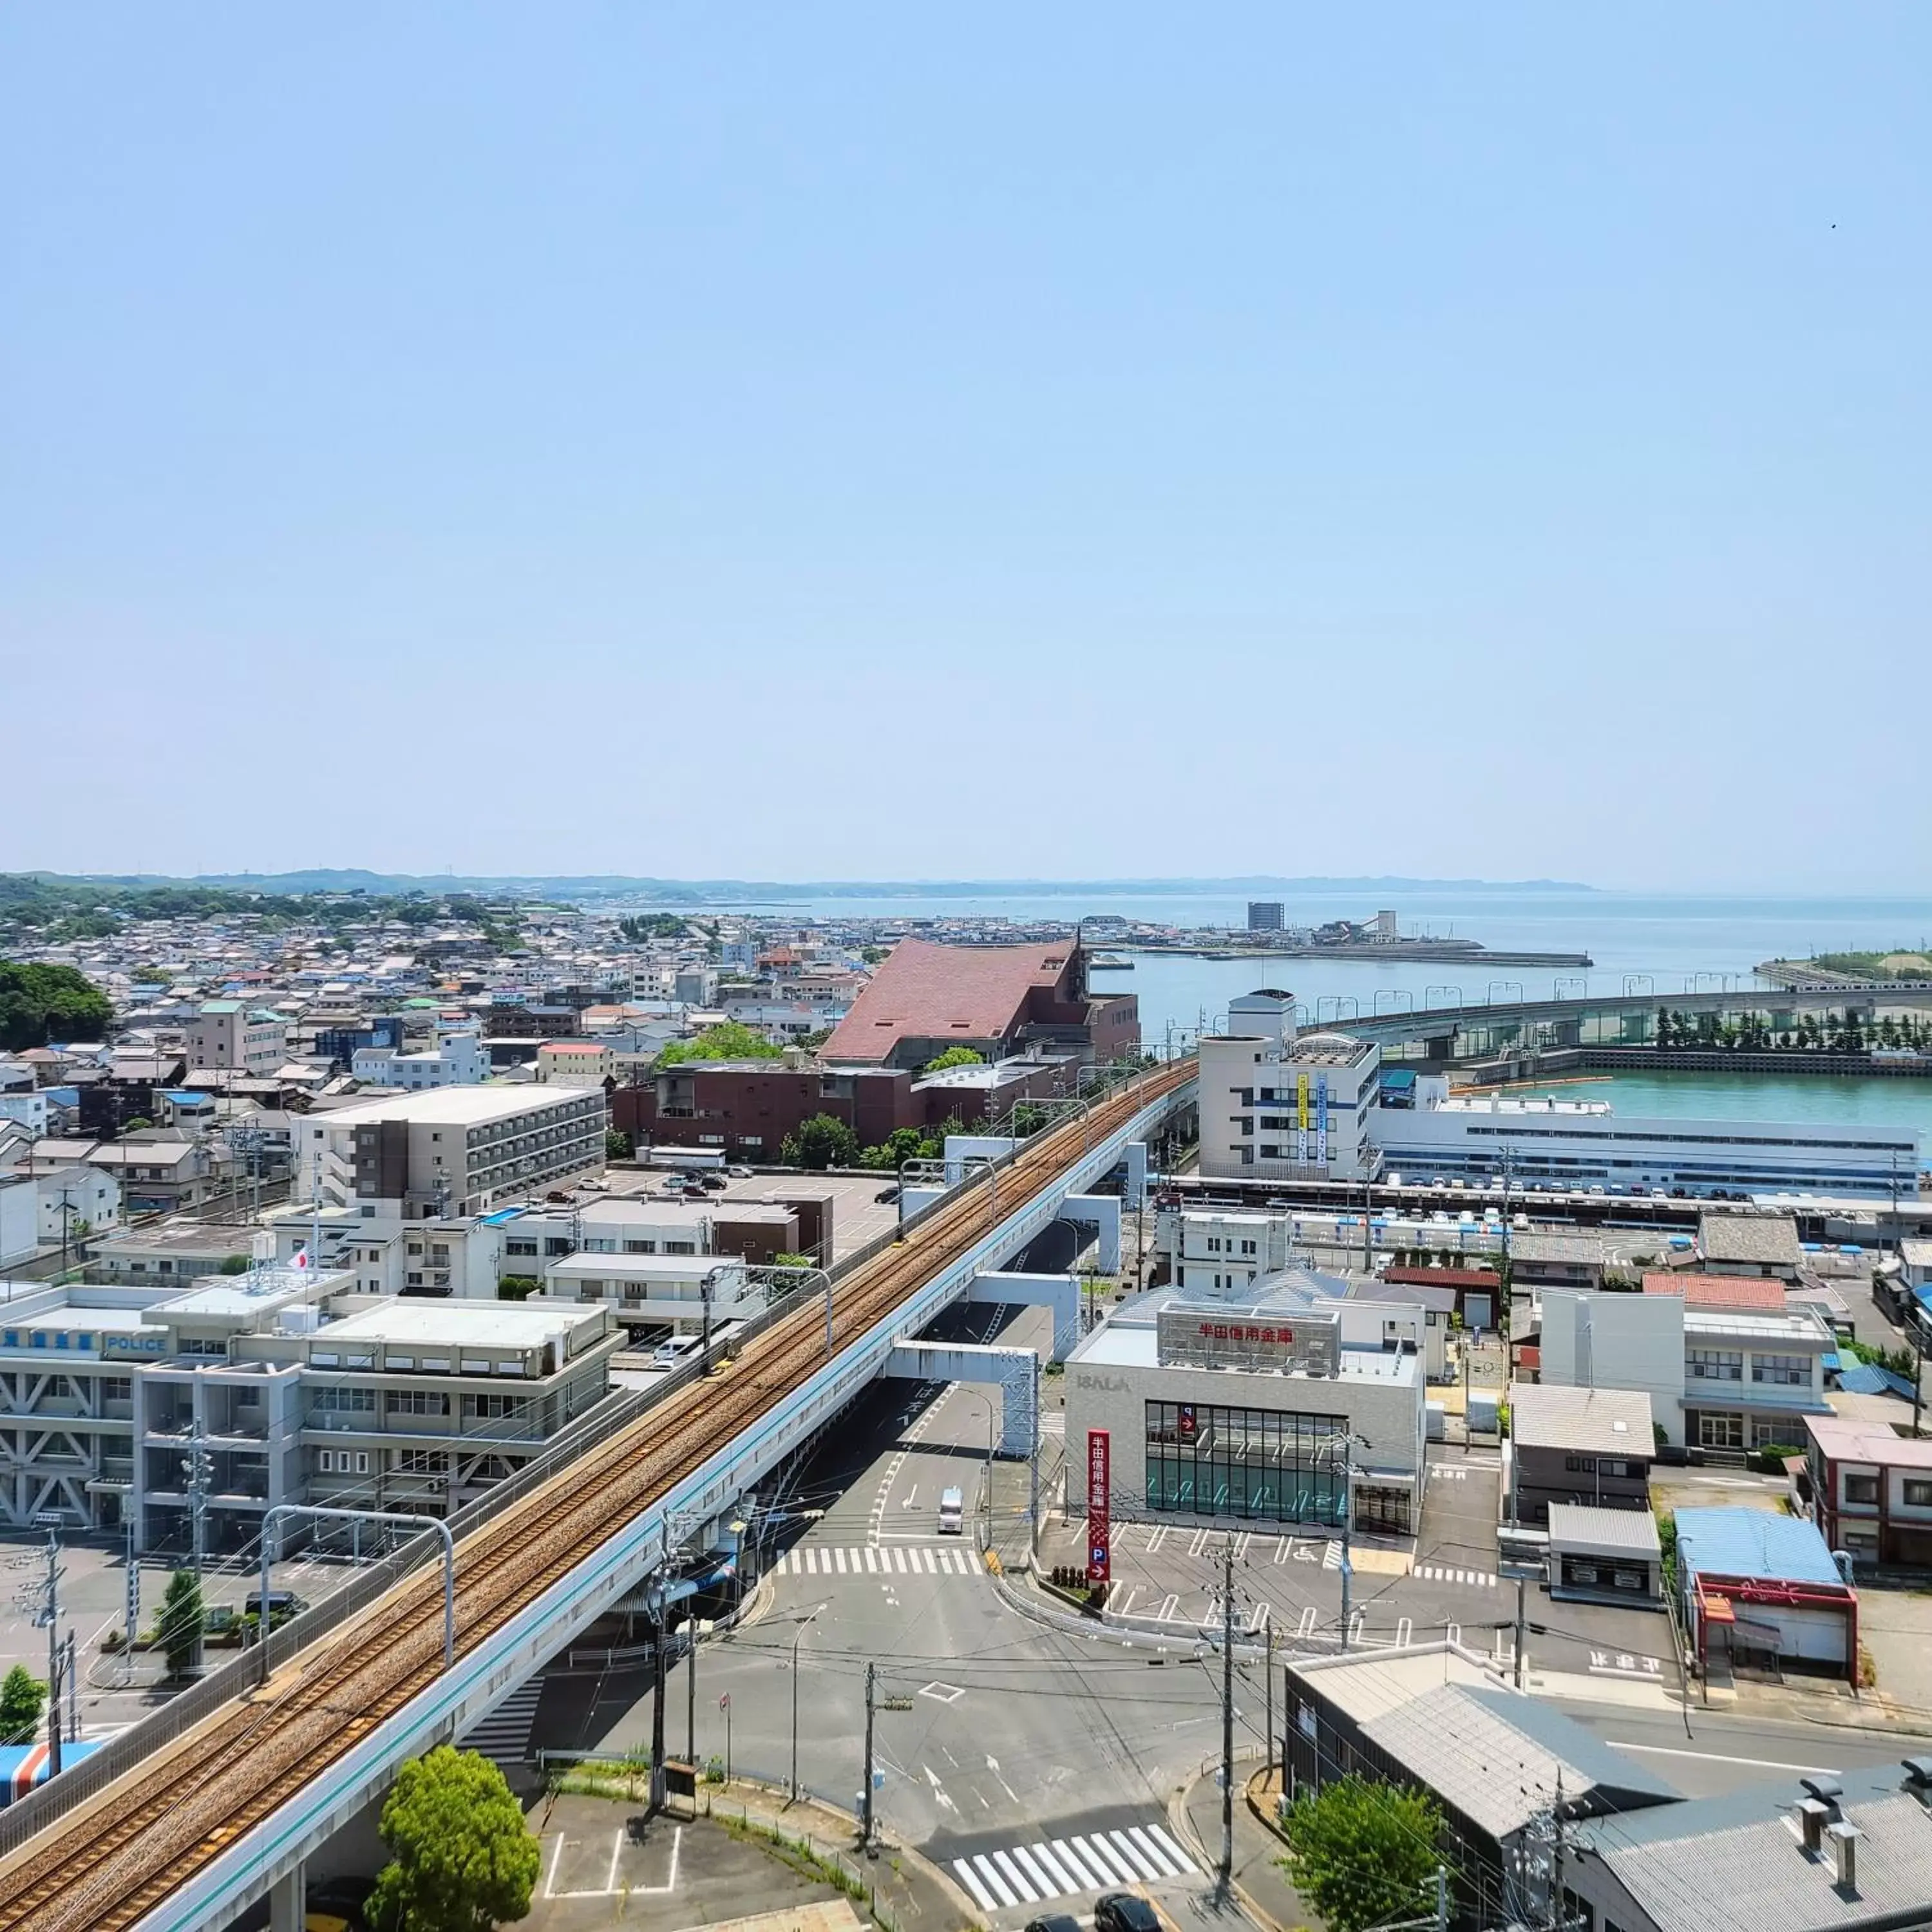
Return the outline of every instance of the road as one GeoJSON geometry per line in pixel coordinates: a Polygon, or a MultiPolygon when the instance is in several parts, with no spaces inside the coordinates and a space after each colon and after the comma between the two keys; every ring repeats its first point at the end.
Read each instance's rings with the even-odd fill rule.
{"type": "MultiPolygon", "coordinates": [[[[1104,1886],[1143,1882],[1184,1927],[1220,1922],[1192,1854],[1168,1824],[1168,1801],[1220,1753],[1220,1658],[1205,1638],[1219,1627],[1220,1533],[1133,1526],[1116,1565],[1175,1610],[1123,1632],[1049,1620],[1016,1604],[981,1559],[975,1539],[939,1534],[939,1494],[957,1484],[972,1515],[981,1508],[988,1422],[986,1398],[974,1388],[880,1384],[803,1470],[786,1532],[770,1548],[756,1619],[700,1650],[694,1746],[700,1760],[729,1752],[733,1771],[801,1789],[846,1810],[861,1804],[867,1668],[874,1670],[876,1811],[885,1831],[938,1861],[1003,1932],[1047,1904],[1077,1910],[1104,1886]]],[[[1550,1604],[1532,1592],[1529,1682],[1560,1708],[1693,1797],[1760,1780],[1897,1761],[1932,1741],[1693,1710],[1688,1720],[1666,1695],[1674,1669],[1661,1617],[1550,1604]]],[[[1494,1574],[1496,1454],[1436,1445],[1414,1573],[1355,1571],[1356,1640],[1365,1648],[1427,1639],[1451,1624],[1465,1644],[1510,1660],[1515,1589],[1494,1574]]],[[[1332,1654],[1338,1637],[1340,1574],[1325,1558],[1330,1540],[1258,1529],[1241,1540],[1235,1578],[1242,1628],[1278,1632],[1281,1654],[1332,1654]]],[[[543,1742],[616,1753],[649,1745],[650,1700],[637,1680],[592,1678],[544,1706],[543,1742]]],[[[1259,1751],[1270,1708],[1261,1653],[1241,1652],[1235,1691],[1237,1750],[1259,1751]]],[[[670,1678],[668,1741],[684,1749],[688,1691],[682,1666],[670,1678]]],[[[1042,1345],[1046,1316],[1024,1310],[1005,1322],[1000,1339],[1042,1345]]],[[[960,1310],[958,1334],[989,1334],[1000,1311],[960,1310]]],[[[1016,1472],[1001,1465],[1000,1495],[1011,1492],[1016,1472]]]]}

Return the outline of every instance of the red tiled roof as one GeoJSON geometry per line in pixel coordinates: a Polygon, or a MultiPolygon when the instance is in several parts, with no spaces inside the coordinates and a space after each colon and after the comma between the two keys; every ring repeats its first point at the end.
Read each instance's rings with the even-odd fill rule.
{"type": "Polygon", "coordinates": [[[1496,1272],[1478,1268],[1432,1268],[1401,1265],[1388,1268],[1382,1279],[1394,1284],[1493,1290],[1501,1287],[1501,1277],[1496,1272]]]}
{"type": "Polygon", "coordinates": [[[907,938],[901,941],[880,965],[820,1051],[826,1062],[883,1063],[902,1038],[992,1041],[1008,1034],[1024,1018],[1031,992],[1054,988],[1066,969],[1072,950],[1070,944],[967,948],[907,938]]]}
{"type": "Polygon", "coordinates": [[[1650,1272],[1643,1276],[1642,1287],[1645,1294],[1682,1295],[1688,1306],[1782,1312],[1786,1306],[1785,1284],[1777,1280],[1702,1274],[1650,1272]]]}

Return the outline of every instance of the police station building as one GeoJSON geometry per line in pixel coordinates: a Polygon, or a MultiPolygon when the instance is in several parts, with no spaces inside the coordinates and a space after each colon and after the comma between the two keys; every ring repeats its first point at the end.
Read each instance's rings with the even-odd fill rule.
{"type": "Polygon", "coordinates": [[[1424,1318],[1418,1308],[1411,1329],[1388,1304],[1345,1302],[1287,1276],[1265,1293],[1245,1288],[1240,1299],[1182,1291],[1158,1291],[1129,1306],[1085,1337],[1066,1364],[1066,1507],[1071,1516],[1088,1514],[1090,1433],[1106,1432],[1111,1517],[1334,1528],[1342,1520],[1344,1467],[1350,1472],[1355,1527],[1409,1533],[1420,1516],[1426,1428],[1424,1366],[1414,1339],[1424,1318]]]}

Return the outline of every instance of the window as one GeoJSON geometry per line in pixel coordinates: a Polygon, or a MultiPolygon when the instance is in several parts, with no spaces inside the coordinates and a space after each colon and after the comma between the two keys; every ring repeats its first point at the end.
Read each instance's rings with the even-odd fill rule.
{"type": "Polygon", "coordinates": [[[1575,1473],[1596,1473],[1598,1468],[1597,1459],[1593,1456],[1573,1456],[1566,1457],[1564,1466],[1567,1472],[1575,1473]]]}
{"type": "Polygon", "coordinates": [[[1844,1502],[1852,1504],[1876,1504],[1878,1500],[1879,1480],[1876,1475],[1846,1474],[1843,1477],[1842,1484],[1844,1502]]]}
{"type": "Polygon", "coordinates": [[[1752,1379],[1754,1383],[1766,1383],[1796,1386],[1808,1384],[1811,1378],[1810,1356],[1754,1354],[1752,1360],[1752,1379]]]}
{"type": "Polygon", "coordinates": [[[1687,1372],[1690,1378],[1737,1382],[1742,1381],[1742,1352],[1693,1348],[1687,1351],[1687,1372]]]}
{"type": "Polygon", "coordinates": [[[1250,1256],[1256,1255],[1257,1252],[1257,1243],[1252,1240],[1244,1240],[1241,1244],[1240,1252],[1244,1256],[1250,1256]]]}
{"type": "Polygon", "coordinates": [[[1909,1478],[1904,1480],[1903,1485],[1903,1502],[1908,1508],[1932,1508],[1932,1480],[1909,1478]]]}
{"type": "Polygon", "coordinates": [[[650,1240],[627,1240],[624,1244],[624,1252],[633,1254],[650,1254],[656,1252],[656,1242],[650,1240]]]}
{"type": "Polygon", "coordinates": [[[1706,1412],[1701,1412],[1699,1417],[1699,1441],[1701,1446],[1707,1448],[1741,1449],[1744,1445],[1743,1417],[1737,1414],[1706,1412]]]}
{"type": "Polygon", "coordinates": [[[417,1390],[391,1391],[388,1400],[388,1412],[392,1415],[406,1414],[446,1417],[451,1413],[449,1396],[446,1394],[417,1390]]]}
{"type": "Polygon", "coordinates": [[[1150,1402],[1145,1404],[1147,1503],[1151,1510],[1214,1514],[1279,1522],[1340,1522],[1342,1509],[1342,1463],[1327,1446],[1348,1424],[1342,1417],[1177,1402],[1150,1402]]]}
{"type": "Polygon", "coordinates": [[[376,1407],[375,1391],[364,1388],[331,1387],[318,1389],[314,1394],[313,1406],[316,1411],[335,1413],[365,1413],[373,1414],[376,1407]]]}

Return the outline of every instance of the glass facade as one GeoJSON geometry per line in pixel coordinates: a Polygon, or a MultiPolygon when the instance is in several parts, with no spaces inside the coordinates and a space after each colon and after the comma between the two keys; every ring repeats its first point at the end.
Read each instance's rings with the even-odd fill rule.
{"type": "Polygon", "coordinates": [[[1150,1510],[1338,1526],[1343,1518],[1342,1457],[1332,1441],[1350,1427],[1346,1417],[1149,1400],[1146,1404],[1147,1505],[1150,1510]]]}

